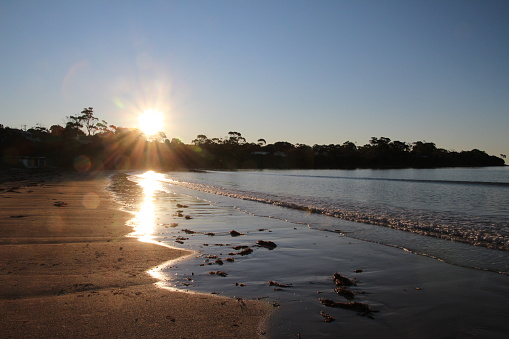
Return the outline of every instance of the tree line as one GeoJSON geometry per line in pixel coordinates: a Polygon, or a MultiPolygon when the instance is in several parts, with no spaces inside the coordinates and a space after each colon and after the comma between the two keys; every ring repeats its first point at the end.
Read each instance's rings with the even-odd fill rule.
{"type": "Polygon", "coordinates": [[[39,125],[26,130],[11,128],[0,125],[0,150],[2,157],[1,166],[6,167],[18,166],[16,159],[22,156],[45,157],[49,159],[54,167],[83,171],[121,169],[159,169],[174,170],[197,169],[344,169],[363,168],[411,168],[499,166],[505,165],[504,155],[497,157],[477,149],[457,152],[438,148],[433,142],[419,141],[410,143],[395,140],[385,137],[372,137],[366,145],[358,146],[349,140],[341,144],[319,145],[294,144],[283,141],[267,144],[264,139],[259,139],[255,142],[249,142],[238,132],[230,131],[226,137],[218,138],[209,138],[201,133],[189,145],[176,138],[170,139],[163,133],[148,137],[136,128],[117,127],[95,117],[92,107],[87,107],[78,115],[66,117],[67,121],[65,126],[53,125],[49,129],[39,125]]]}

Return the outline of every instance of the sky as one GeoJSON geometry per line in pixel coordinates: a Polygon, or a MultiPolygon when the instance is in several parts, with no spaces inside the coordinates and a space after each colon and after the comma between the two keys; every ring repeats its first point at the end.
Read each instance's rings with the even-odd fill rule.
{"type": "Polygon", "coordinates": [[[462,151],[477,148],[493,155],[509,154],[509,0],[307,0],[272,0],[114,1],[0,0],[0,124],[11,127],[65,125],[66,116],[77,115],[86,107],[93,107],[95,116],[116,126],[137,128],[138,116],[146,110],[161,111],[165,118],[161,128],[168,138],[179,138],[188,144],[200,134],[213,138],[227,137],[229,131],[239,132],[251,143],[263,137],[269,144],[279,141],[307,144],[341,144],[349,140],[360,146],[368,143],[371,137],[384,137],[405,142],[426,141],[448,150],[462,151]]]}

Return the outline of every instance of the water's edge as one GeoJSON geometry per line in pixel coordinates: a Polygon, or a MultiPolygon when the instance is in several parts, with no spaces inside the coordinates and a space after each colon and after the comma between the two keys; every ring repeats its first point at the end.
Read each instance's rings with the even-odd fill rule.
{"type": "MultiPolygon", "coordinates": [[[[438,313],[444,318],[438,322],[436,332],[453,334],[465,332],[448,326],[453,318],[465,318],[463,292],[455,296],[449,281],[452,275],[498,282],[487,286],[498,289],[500,279],[506,280],[505,276],[451,266],[432,259],[405,252],[387,245],[367,244],[352,237],[356,235],[348,231],[347,224],[354,228],[365,227],[371,231],[376,228],[382,233],[389,231],[426,239],[430,238],[408,232],[404,232],[383,227],[343,221],[326,215],[272,204],[264,204],[195,190],[163,181],[167,188],[154,194],[149,202],[154,209],[149,212],[156,216],[151,229],[156,240],[181,248],[196,250],[198,254],[164,268],[160,272],[165,284],[183,291],[196,291],[200,293],[217,293],[232,297],[263,300],[273,303],[278,311],[272,319],[270,335],[274,337],[290,337],[298,334],[317,337],[329,337],[336,334],[351,335],[383,333],[397,337],[405,337],[402,331],[411,328],[411,319],[423,309],[432,309],[446,297],[452,299],[446,303],[456,310],[451,313],[448,306],[438,313]],[[355,300],[381,312],[373,315],[374,319],[359,316],[355,312],[331,309],[320,304],[319,299],[342,300],[334,291],[332,275],[336,270],[351,278],[358,279],[358,286],[352,289],[358,293],[355,300]],[[310,224],[318,224],[328,219],[341,221],[342,233],[325,228],[321,229],[308,228],[310,224]],[[250,246],[255,252],[246,256],[229,254],[238,246],[250,246]],[[273,241],[279,246],[273,250],[255,246],[258,240],[273,241]],[[266,284],[270,280],[291,284],[288,288],[275,288],[266,284]],[[423,280],[411,274],[414,269],[434,272],[423,276],[423,280]],[[324,323],[321,311],[338,319],[332,324],[324,323]],[[233,228],[243,234],[237,237],[229,234],[233,228]],[[231,263],[224,260],[228,255],[236,260],[231,263]],[[226,272],[224,277],[209,272],[226,272]],[[441,282],[437,286],[431,275],[441,282]],[[217,259],[222,259],[223,264],[218,264],[217,259]],[[174,228],[171,223],[179,223],[174,228]]],[[[125,183],[132,191],[131,195],[126,192],[122,199],[138,213],[143,210],[143,193],[137,182],[125,183]]],[[[476,315],[477,319],[494,318],[491,310],[485,315],[476,315]]],[[[487,296],[483,292],[473,299],[485,300],[487,296]]],[[[489,333],[499,333],[499,322],[489,333]]],[[[456,244],[449,241],[442,241],[448,246],[456,244]]],[[[484,249],[491,252],[505,252],[484,249]]]]}

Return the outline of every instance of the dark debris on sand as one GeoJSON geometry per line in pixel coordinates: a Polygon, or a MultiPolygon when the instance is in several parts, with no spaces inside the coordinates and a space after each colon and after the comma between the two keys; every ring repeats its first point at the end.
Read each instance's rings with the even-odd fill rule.
{"type": "Polygon", "coordinates": [[[232,237],[236,237],[242,235],[243,235],[245,234],[235,231],[236,230],[232,230],[229,232],[232,237]]]}
{"type": "Polygon", "coordinates": [[[253,251],[250,247],[246,248],[239,252],[233,252],[227,253],[230,255],[239,255],[243,256],[251,254],[253,251]]]}
{"type": "Polygon", "coordinates": [[[331,322],[335,320],[336,319],[332,317],[332,316],[328,314],[323,311],[321,311],[320,314],[321,315],[324,317],[324,321],[327,322],[331,322]]]}
{"type": "Polygon", "coordinates": [[[278,246],[273,242],[271,241],[258,240],[257,242],[257,246],[266,248],[270,250],[272,250],[278,246]]]}
{"type": "Polygon", "coordinates": [[[322,304],[328,307],[339,308],[345,309],[357,312],[359,315],[367,317],[373,319],[372,313],[379,311],[371,309],[369,305],[364,303],[356,302],[342,303],[344,302],[336,302],[332,300],[322,298],[324,299],[319,299],[322,304]]]}
{"type": "MultiPolygon", "coordinates": [[[[369,305],[365,303],[357,302],[338,302],[328,299],[322,298],[318,300],[325,306],[335,308],[340,308],[349,310],[357,312],[360,316],[365,316],[371,319],[374,319],[373,314],[374,313],[379,311],[371,309],[369,305]]],[[[354,279],[352,280],[336,272],[333,275],[333,280],[336,286],[334,290],[337,294],[343,297],[348,300],[354,299],[355,294],[359,293],[363,294],[366,292],[358,292],[350,290],[347,286],[356,286],[358,282],[354,279]]]]}
{"type": "Polygon", "coordinates": [[[337,287],[338,286],[355,286],[357,285],[355,280],[352,280],[348,278],[343,276],[337,272],[333,274],[333,279],[337,287]]]}
{"type": "Polygon", "coordinates": [[[210,271],[209,274],[213,275],[217,275],[222,277],[226,277],[228,274],[227,272],[221,271],[210,271]]]}
{"type": "Polygon", "coordinates": [[[336,287],[334,290],[337,294],[342,296],[347,299],[350,300],[354,299],[355,295],[355,292],[343,286],[339,286],[340,287],[336,287]]]}
{"type": "Polygon", "coordinates": [[[286,288],[289,287],[293,287],[292,284],[284,284],[274,281],[270,281],[268,282],[269,286],[274,286],[286,288]]]}

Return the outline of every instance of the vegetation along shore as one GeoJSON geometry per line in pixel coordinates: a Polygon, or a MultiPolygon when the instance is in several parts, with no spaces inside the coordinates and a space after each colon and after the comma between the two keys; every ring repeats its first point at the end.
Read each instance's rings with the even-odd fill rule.
{"type": "Polygon", "coordinates": [[[53,125],[49,129],[40,125],[27,129],[8,128],[0,124],[0,166],[5,167],[42,167],[46,166],[75,169],[81,171],[112,169],[135,169],[156,168],[170,170],[203,168],[226,169],[294,169],[405,168],[500,166],[505,165],[505,155],[495,156],[477,149],[466,151],[450,151],[437,147],[434,142],[416,141],[411,143],[394,140],[386,137],[372,137],[367,144],[359,146],[348,140],[341,144],[319,145],[292,144],[288,142],[280,141],[269,145],[262,137],[255,142],[249,142],[238,132],[229,132],[225,138],[209,138],[205,135],[199,134],[189,145],[176,138],[169,138],[162,132],[147,137],[140,129],[119,127],[107,123],[94,115],[93,108],[89,107],[84,109],[80,114],[68,117],[65,126],[53,125]]]}

